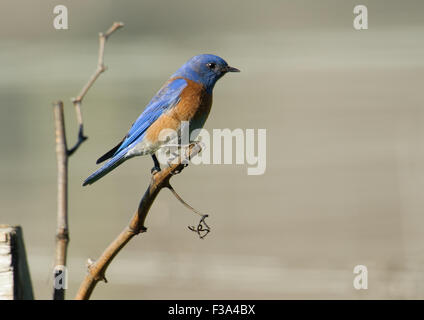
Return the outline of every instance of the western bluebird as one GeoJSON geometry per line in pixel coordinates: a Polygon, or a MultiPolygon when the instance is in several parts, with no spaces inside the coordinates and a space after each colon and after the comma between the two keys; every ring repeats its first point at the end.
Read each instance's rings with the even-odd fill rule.
{"type": "Polygon", "coordinates": [[[150,154],[154,162],[154,169],[161,171],[155,153],[165,142],[158,138],[161,131],[165,129],[170,129],[181,132],[181,122],[188,121],[190,128],[190,132],[195,129],[202,128],[209,114],[212,103],[212,92],[215,84],[226,72],[240,72],[235,68],[231,67],[220,57],[208,54],[196,55],[186,62],[162,87],[149,103],[143,112],[134,123],[127,134],[121,142],[97,160],[97,164],[109,159],[109,161],[85,180],[83,185],[92,184],[125,161],[135,156],[150,154]]]}

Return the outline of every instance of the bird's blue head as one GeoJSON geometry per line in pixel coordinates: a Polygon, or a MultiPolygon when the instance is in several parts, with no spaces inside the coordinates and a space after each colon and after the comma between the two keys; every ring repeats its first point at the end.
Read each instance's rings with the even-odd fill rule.
{"type": "Polygon", "coordinates": [[[208,92],[211,93],[213,89],[215,84],[222,76],[228,72],[240,72],[240,70],[229,66],[226,61],[218,56],[210,54],[202,54],[193,57],[184,64],[172,77],[183,77],[196,82],[203,84],[208,92]]]}

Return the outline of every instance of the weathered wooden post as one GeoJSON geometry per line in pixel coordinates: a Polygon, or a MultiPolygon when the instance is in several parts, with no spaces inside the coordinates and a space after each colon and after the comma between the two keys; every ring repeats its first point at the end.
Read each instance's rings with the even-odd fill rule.
{"type": "Polygon", "coordinates": [[[19,226],[0,225],[0,300],[34,300],[31,279],[27,262],[22,230],[23,229],[19,226]]]}

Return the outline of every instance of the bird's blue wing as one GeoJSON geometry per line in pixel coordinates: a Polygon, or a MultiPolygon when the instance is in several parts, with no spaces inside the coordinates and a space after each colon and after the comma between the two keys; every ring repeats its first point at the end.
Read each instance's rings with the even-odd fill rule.
{"type": "Polygon", "coordinates": [[[178,78],[171,81],[164,85],[152,99],[149,103],[144,111],[133,124],[121,145],[115,154],[117,154],[137,140],[143,135],[153,122],[157,120],[163,113],[170,109],[178,103],[180,99],[180,95],[182,91],[187,85],[186,79],[178,78]]]}
{"type": "Polygon", "coordinates": [[[125,161],[125,154],[136,144],[142,140],[146,131],[162,114],[176,105],[180,100],[181,93],[187,85],[187,81],[181,78],[177,78],[166,83],[153,98],[149,103],[144,111],[134,123],[126,136],[120,145],[115,147],[99,159],[102,161],[105,159],[110,158],[108,162],[92,174],[84,181],[83,185],[92,184],[125,161]],[[109,154],[113,152],[113,156],[109,154]]]}

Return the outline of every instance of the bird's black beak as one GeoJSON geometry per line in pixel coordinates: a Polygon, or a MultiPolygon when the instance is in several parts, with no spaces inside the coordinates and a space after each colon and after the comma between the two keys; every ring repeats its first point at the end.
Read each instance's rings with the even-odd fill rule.
{"type": "Polygon", "coordinates": [[[236,68],[229,66],[228,65],[225,69],[226,72],[240,72],[240,70],[236,68]]]}

